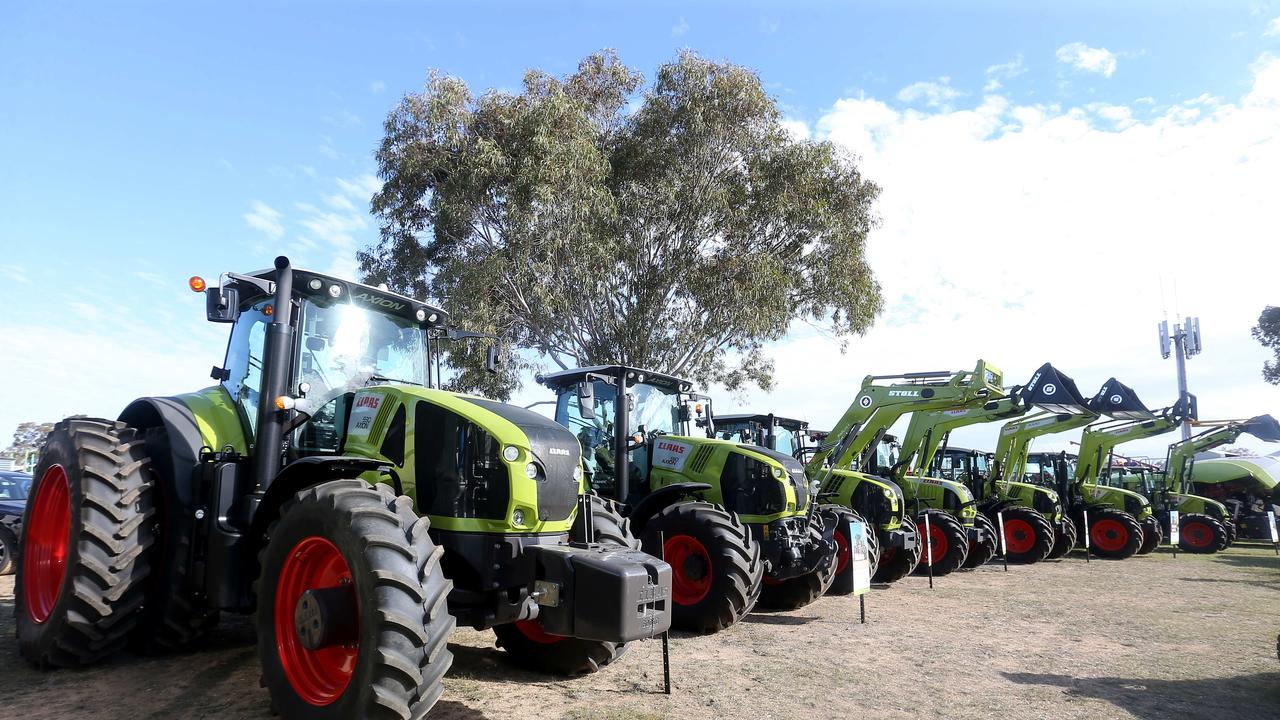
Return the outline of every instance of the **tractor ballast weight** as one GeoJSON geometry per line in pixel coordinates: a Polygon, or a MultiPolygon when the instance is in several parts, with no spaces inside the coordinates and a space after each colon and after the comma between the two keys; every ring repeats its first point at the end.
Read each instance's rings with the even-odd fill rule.
{"type": "Polygon", "coordinates": [[[675,620],[677,627],[696,632],[715,632],[737,621],[759,601],[766,606],[793,608],[810,602],[831,587],[835,551],[834,518],[816,511],[801,464],[789,455],[765,447],[715,438],[717,425],[710,398],[692,392],[691,383],[663,373],[617,365],[588,367],[541,375],[537,380],[557,394],[555,418],[579,437],[590,488],[617,501],[650,552],[658,553],[658,533],[664,535],[662,549],[675,571],[675,620]]]}
{"type": "Polygon", "coordinates": [[[193,277],[192,290],[205,290],[207,319],[233,325],[225,362],[211,373],[218,385],[172,398],[144,398],[129,405],[117,420],[64,420],[50,436],[35,485],[39,518],[77,507],[69,527],[44,522],[32,543],[41,548],[20,572],[18,622],[21,653],[37,665],[81,665],[98,659],[131,640],[167,649],[190,646],[216,622],[218,611],[256,613],[263,678],[274,705],[285,717],[395,717],[424,714],[437,701],[451,658],[446,642],[457,621],[494,631],[513,659],[528,666],[564,673],[591,672],[616,658],[628,641],[654,636],[670,625],[671,567],[638,550],[621,517],[587,503],[576,441],[564,428],[521,408],[437,389],[439,344],[446,339],[479,335],[453,331],[443,310],[389,291],[301,269],[278,257],[273,270],[228,275],[214,288],[193,277]],[[95,559],[117,569],[112,591],[88,606],[67,588],[92,576],[95,559]],[[108,559],[91,538],[104,532],[120,538],[108,559]],[[106,487],[83,479],[105,475],[117,479],[106,487]],[[47,560],[60,551],[66,559],[61,568],[47,560]]]}

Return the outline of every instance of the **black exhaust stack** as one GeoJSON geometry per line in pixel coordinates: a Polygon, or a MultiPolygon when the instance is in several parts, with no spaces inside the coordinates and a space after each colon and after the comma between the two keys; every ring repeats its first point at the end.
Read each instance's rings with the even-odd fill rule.
{"type": "Polygon", "coordinates": [[[275,259],[276,273],[273,320],[266,328],[263,368],[263,381],[259,401],[254,459],[255,476],[261,489],[266,490],[280,469],[284,436],[285,412],[275,407],[275,399],[286,394],[295,331],[291,323],[292,307],[292,269],[288,257],[280,256],[275,259]]]}

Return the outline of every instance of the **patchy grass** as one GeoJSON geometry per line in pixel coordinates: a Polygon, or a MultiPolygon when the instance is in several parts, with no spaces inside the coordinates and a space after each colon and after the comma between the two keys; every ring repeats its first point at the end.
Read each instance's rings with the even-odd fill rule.
{"type": "MultiPolygon", "coordinates": [[[[744,719],[853,717],[1188,718],[1275,718],[1280,707],[1280,664],[1275,655],[1280,623],[1280,560],[1268,545],[1242,544],[1221,555],[1199,556],[1161,552],[1123,562],[1084,561],[1083,554],[1038,566],[1002,568],[996,564],[938,579],[932,591],[916,576],[867,597],[868,625],[859,625],[856,599],[828,597],[795,612],[758,614],[714,637],[672,636],[673,696],[663,696],[660,642],[638,642],[620,662],[595,675],[572,679],[549,678],[512,667],[493,646],[493,634],[459,630],[450,644],[456,656],[443,699],[430,717],[445,720],[522,717],[627,720],[670,718],[744,719]]],[[[35,672],[17,657],[12,624],[12,576],[0,579],[0,715],[31,720],[47,718],[270,718],[266,692],[260,689],[252,626],[247,618],[227,617],[204,651],[176,657],[123,656],[86,671],[35,672]]]]}

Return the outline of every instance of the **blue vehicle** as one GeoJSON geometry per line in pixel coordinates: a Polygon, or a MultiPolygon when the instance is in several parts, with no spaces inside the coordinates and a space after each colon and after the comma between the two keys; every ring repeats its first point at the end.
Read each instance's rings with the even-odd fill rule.
{"type": "Polygon", "coordinates": [[[32,476],[25,473],[6,471],[0,471],[0,575],[10,574],[14,572],[22,519],[26,503],[26,499],[32,483],[32,476]]]}

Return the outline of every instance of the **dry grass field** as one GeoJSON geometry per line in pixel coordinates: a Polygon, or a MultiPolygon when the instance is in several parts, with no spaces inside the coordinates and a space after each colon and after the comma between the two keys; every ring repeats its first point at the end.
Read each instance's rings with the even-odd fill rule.
{"type": "MultiPolygon", "coordinates": [[[[1082,554],[1036,566],[1003,568],[997,564],[939,579],[934,590],[919,576],[868,596],[868,624],[859,625],[856,600],[829,597],[796,612],[753,615],[731,630],[711,637],[672,637],[673,695],[661,695],[661,651],[657,640],[638,644],[622,661],[593,676],[562,681],[509,667],[488,633],[458,631],[452,645],[456,660],[434,718],[457,720],[540,717],[545,719],[752,718],[1138,718],[1280,718],[1280,663],[1276,656],[1276,636],[1280,629],[1280,560],[1267,545],[1242,545],[1216,556],[1171,555],[1168,550],[1123,562],[1085,561],[1082,554]]],[[[270,718],[266,692],[260,689],[251,624],[244,618],[228,618],[202,651],[175,657],[121,656],[88,671],[35,672],[16,655],[12,615],[12,576],[0,580],[0,717],[33,720],[48,718],[107,719],[270,718]]]]}

